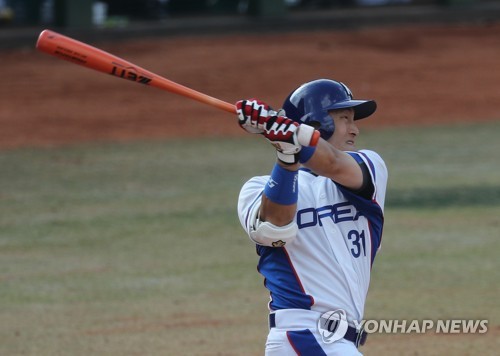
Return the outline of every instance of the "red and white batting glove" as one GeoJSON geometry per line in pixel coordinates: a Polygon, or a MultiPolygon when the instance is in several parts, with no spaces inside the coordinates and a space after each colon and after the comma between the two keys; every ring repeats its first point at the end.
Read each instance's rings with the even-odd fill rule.
{"type": "Polygon", "coordinates": [[[303,146],[316,145],[318,138],[312,140],[315,133],[314,127],[297,123],[281,114],[285,113],[281,110],[277,112],[270,108],[270,106],[256,99],[250,99],[248,100],[241,100],[236,103],[236,108],[240,127],[250,133],[255,133],[262,134],[276,148],[278,159],[287,164],[293,164],[298,162],[298,154],[301,150],[303,146]]]}
{"type": "Polygon", "coordinates": [[[278,159],[286,164],[296,164],[299,160],[299,153],[302,149],[303,145],[307,146],[311,140],[315,130],[310,126],[298,123],[290,119],[283,116],[274,116],[269,118],[266,122],[263,135],[276,149],[278,159]]]}
{"type": "Polygon", "coordinates": [[[269,107],[270,106],[256,99],[250,99],[248,100],[241,100],[236,103],[236,110],[237,112],[239,125],[245,130],[250,133],[256,133],[260,134],[264,133],[264,127],[267,120],[271,117],[276,115],[277,113],[269,107]]]}

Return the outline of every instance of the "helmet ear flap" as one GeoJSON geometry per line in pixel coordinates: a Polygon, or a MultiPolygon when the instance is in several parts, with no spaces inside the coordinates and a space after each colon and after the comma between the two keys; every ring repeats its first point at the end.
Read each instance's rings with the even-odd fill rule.
{"type": "Polygon", "coordinates": [[[319,131],[322,139],[327,140],[333,135],[335,128],[334,120],[327,111],[314,111],[316,112],[311,112],[305,115],[301,119],[302,122],[313,127],[319,131]]]}
{"type": "Polygon", "coordinates": [[[317,121],[313,120],[312,120],[308,122],[308,125],[312,126],[314,129],[319,130],[321,126],[321,123],[317,121]]]}

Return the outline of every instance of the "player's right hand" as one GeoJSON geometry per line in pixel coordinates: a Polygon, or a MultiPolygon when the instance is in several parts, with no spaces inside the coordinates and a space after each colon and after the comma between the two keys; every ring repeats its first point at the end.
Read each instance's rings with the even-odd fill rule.
{"type": "Polygon", "coordinates": [[[238,117],[238,122],[240,126],[245,130],[250,133],[254,133],[263,134],[265,131],[265,127],[268,120],[273,116],[277,116],[277,112],[271,109],[270,106],[256,99],[251,99],[247,100],[241,100],[236,103],[236,109],[238,117]]]}

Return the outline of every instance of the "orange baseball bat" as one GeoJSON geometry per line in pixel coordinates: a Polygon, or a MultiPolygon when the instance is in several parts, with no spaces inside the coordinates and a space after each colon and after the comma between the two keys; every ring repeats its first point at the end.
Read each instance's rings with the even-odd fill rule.
{"type": "Polygon", "coordinates": [[[50,30],[44,30],[40,34],[36,44],[36,48],[41,51],[67,61],[95,70],[139,83],[148,85],[190,98],[226,111],[232,113],[237,113],[234,105],[189,88],[160,76],[121,58],[89,45],[50,30]]]}
{"type": "MultiPolygon", "coordinates": [[[[36,44],[36,48],[41,51],[67,61],[114,76],[151,86],[195,100],[234,114],[236,113],[236,109],[234,105],[184,86],[178,83],[174,82],[112,54],[74,39],[47,29],[41,32],[36,44]]],[[[319,131],[316,130],[307,145],[316,146],[320,136],[319,131]]]]}

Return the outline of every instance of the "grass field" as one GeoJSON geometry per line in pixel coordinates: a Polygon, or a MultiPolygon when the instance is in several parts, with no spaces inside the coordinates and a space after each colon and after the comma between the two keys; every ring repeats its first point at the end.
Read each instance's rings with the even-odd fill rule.
{"type": "MultiPolygon", "coordinates": [[[[273,150],[258,137],[122,143],[95,143],[62,148],[27,148],[0,152],[0,320],[0,355],[262,355],[266,334],[267,294],[256,271],[257,256],[239,224],[236,213],[236,202],[240,186],[251,176],[268,173],[274,160],[273,150]]],[[[383,245],[375,263],[365,319],[489,319],[489,332],[483,335],[393,334],[373,334],[361,351],[366,355],[495,355],[500,345],[499,274],[500,228],[500,122],[495,123],[426,128],[390,129],[363,133],[359,146],[373,148],[385,158],[390,172],[383,245]]]]}

